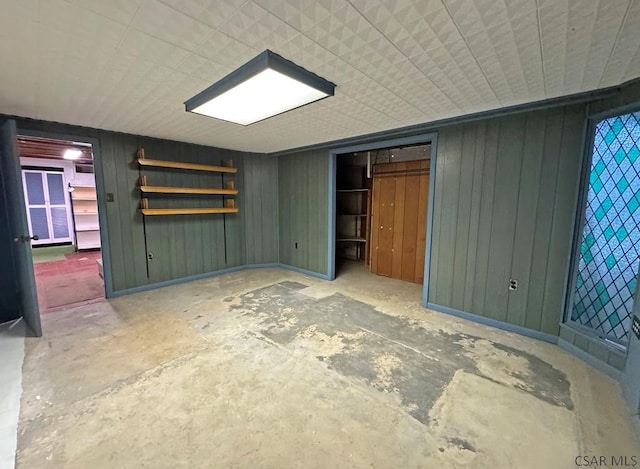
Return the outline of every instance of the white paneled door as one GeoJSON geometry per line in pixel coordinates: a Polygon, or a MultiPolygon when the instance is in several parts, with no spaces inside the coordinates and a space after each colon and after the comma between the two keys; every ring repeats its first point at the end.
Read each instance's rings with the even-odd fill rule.
{"type": "Polygon", "coordinates": [[[70,227],[70,212],[64,174],[56,171],[30,170],[24,169],[22,173],[26,205],[30,232],[32,236],[38,236],[38,241],[32,241],[32,245],[37,245],[68,242],[72,241],[72,235],[70,227]]]}

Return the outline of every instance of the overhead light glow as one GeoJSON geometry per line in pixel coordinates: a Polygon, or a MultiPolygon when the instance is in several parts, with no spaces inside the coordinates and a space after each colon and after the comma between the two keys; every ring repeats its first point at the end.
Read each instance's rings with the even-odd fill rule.
{"type": "Polygon", "coordinates": [[[330,96],[334,94],[335,85],[270,51],[266,50],[262,53],[229,75],[184,103],[187,111],[244,125],[248,125],[330,96]]]}
{"type": "Polygon", "coordinates": [[[73,149],[70,149],[66,150],[63,156],[64,159],[71,160],[75,160],[79,158],[82,154],[82,150],[73,149]]]}

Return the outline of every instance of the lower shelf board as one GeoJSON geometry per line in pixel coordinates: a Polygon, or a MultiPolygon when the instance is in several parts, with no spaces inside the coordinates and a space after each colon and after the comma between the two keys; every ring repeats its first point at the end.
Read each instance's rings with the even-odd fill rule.
{"type": "Polygon", "coordinates": [[[238,213],[238,207],[211,207],[209,208],[177,208],[173,209],[149,208],[145,208],[141,209],[142,214],[147,216],[162,215],[182,215],[205,214],[221,214],[238,213]]]}
{"type": "Polygon", "coordinates": [[[338,242],[366,242],[366,240],[365,238],[355,237],[339,237],[335,240],[338,242]]]}

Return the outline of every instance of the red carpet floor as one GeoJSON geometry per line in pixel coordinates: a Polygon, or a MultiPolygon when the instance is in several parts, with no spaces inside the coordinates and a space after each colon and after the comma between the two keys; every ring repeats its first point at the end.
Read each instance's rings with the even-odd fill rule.
{"type": "Polygon", "coordinates": [[[59,310],[65,307],[97,301],[104,299],[104,286],[103,279],[99,276],[97,260],[101,257],[101,251],[90,251],[77,253],[65,254],[65,260],[37,263],[34,267],[38,298],[41,314],[59,310]]]}

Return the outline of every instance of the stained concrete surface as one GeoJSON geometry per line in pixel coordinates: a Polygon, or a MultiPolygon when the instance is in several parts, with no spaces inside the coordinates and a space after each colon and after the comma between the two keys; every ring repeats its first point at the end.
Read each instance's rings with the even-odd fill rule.
{"type": "Polygon", "coordinates": [[[44,320],[45,338],[27,340],[17,458],[18,467],[425,467],[559,468],[574,467],[576,455],[640,455],[640,451],[617,383],[554,346],[423,309],[420,305],[421,286],[378,277],[352,267],[333,283],[278,269],[247,271],[143,293],[48,315],[44,320]]]}

